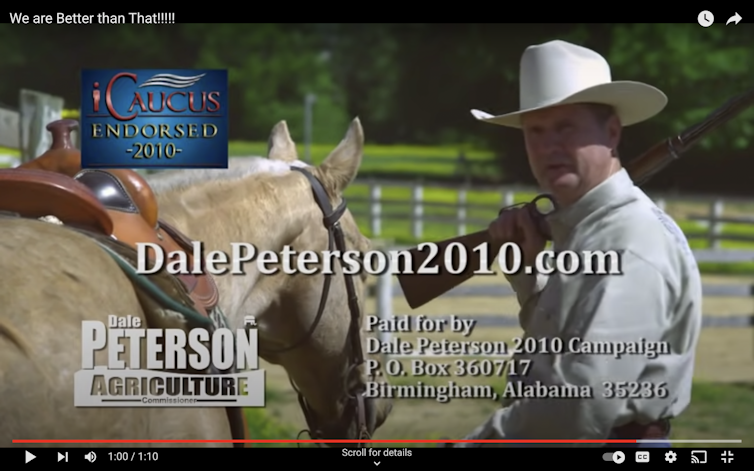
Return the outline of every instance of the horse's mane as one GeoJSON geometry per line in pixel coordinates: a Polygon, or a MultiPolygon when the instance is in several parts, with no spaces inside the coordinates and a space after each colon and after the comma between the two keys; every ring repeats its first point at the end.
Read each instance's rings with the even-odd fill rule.
{"type": "Polygon", "coordinates": [[[306,167],[310,165],[301,161],[287,162],[254,156],[252,157],[230,158],[228,169],[191,169],[171,170],[148,175],[145,177],[153,191],[157,194],[183,189],[204,182],[216,180],[238,180],[252,175],[269,174],[283,174],[289,172],[291,166],[300,167],[306,167]]]}

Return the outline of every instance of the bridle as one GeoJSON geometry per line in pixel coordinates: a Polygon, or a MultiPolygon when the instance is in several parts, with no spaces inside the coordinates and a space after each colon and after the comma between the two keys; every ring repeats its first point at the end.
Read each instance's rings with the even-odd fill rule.
{"type": "MultiPolygon", "coordinates": [[[[371,438],[369,427],[365,397],[365,387],[361,385],[349,390],[348,385],[351,377],[365,361],[361,340],[359,324],[361,315],[356,291],[352,275],[343,273],[348,300],[350,319],[348,338],[350,349],[350,365],[345,378],[345,385],[349,404],[353,404],[349,418],[356,416],[359,440],[367,440],[371,438]]],[[[304,175],[311,185],[315,201],[324,215],[323,222],[328,232],[328,251],[336,249],[342,253],[347,250],[344,235],[339,221],[347,209],[344,198],[338,207],[333,209],[326,191],[321,182],[306,169],[291,166],[291,170],[297,171],[304,175]]],[[[284,348],[276,350],[259,350],[264,354],[278,354],[288,352],[300,347],[309,341],[320,322],[324,313],[332,280],[332,274],[326,272],[324,283],[316,316],[308,330],[299,340],[284,348]]],[[[298,434],[308,433],[312,439],[321,439],[324,435],[317,425],[314,413],[296,385],[290,379],[291,385],[297,394],[299,404],[308,426],[308,430],[303,430],[298,434]]]]}

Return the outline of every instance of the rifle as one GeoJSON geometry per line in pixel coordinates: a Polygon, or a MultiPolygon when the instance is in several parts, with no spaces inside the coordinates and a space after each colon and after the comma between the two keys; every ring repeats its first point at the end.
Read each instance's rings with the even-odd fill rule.
{"type": "MultiPolygon", "coordinates": [[[[433,300],[478,274],[492,274],[489,270],[492,262],[496,259],[503,244],[493,244],[486,229],[484,230],[430,244],[424,243],[407,251],[410,255],[411,267],[407,266],[406,257],[401,257],[404,262],[401,272],[397,276],[406,300],[411,308],[415,309],[433,300]],[[460,252],[465,252],[467,261],[465,269],[456,274],[447,272],[446,266],[458,267],[460,252]],[[434,274],[426,274],[427,269],[436,270],[434,274]],[[425,274],[417,273],[417,267],[421,268],[425,274]],[[484,246],[486,251],[479,247],[484,246]]],[[[733,98],[711,113],[702,121],[686,129],[676,136],[661,141],[627,164],[625,168],[636,185],[640,185],[662,170],[697,143],[704,135],[726,123],[754,104],[754,88],[733,98]]],[[[532,213],[540,231],[550,239],[544,219],[545,215],[533,204],[543,200],[555,201],[548,195],[541,195],[524,207],[532,213]]]]}

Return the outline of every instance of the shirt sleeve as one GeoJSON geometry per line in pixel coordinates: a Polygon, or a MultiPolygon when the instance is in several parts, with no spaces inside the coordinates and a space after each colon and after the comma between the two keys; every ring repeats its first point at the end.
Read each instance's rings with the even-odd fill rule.
{"type": "Polygon", "coordinates": [[[529,275],[521,274],[505,276],[516,294],[520,308],[519,315],[519,323],[522,329],[526,329],[529,320],[539,299],[541,293],[547,283],[548,277],[541,274],[529,275]]]}
{"type": "MultiPolygon", "coordinates": [[[[590,386],[592,398],[523,398],[515,400],[511,405],[495,411],[490,418],[465,438],[471,440],[496,439],[606,439],[620,414],[627,406],[627,399],[607,397],[605,382],[636,382],[647,365],[648,356],[640,354],[624,355],[618,358],[613,354],[583,354],[567,351],[559,355],[533,355],[529,376],[522,380],[527,384],[590,386]]],[[[653,266],[641,259],[626,252],[623,261],[623,272],[631,275],[605,275],[580,296],[581,301],[570,312],[563,338],[566,347],[570,338],[580,338],[582,342],[605,342],[611,344],[640,341],[658,342],[671,323],[671,291],[661,274],[653,266]]],[[[475,447],[481,444],[462,443],[458,445],[475,447]]],[[[601,446],[599,443],[580,446],[601,446]]]]}

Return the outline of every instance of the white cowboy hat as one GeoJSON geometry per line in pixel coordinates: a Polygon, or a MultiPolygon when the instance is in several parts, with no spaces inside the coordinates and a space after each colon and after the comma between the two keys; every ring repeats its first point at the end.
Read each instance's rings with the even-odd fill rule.
{"type": "Polygon", "coordinates": [[[610,68],[604,57],[589,49],[560,40],[556,40],[528,47],[523,53],[520,66],[520,111],[494,116],[489,113],[474,109],[470,111],[477,120],[510,127],[521,128],[521,117],[523,113],[564,104],[589,103],[604,104],[613,106],[624,127],[649,119],[659,113],[667,105],[667,97],[661,90],[646,84],[630,81],[612,81],[610,68]]]}

